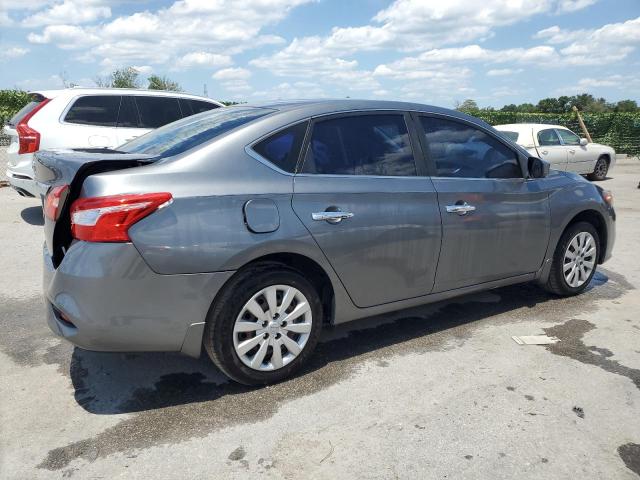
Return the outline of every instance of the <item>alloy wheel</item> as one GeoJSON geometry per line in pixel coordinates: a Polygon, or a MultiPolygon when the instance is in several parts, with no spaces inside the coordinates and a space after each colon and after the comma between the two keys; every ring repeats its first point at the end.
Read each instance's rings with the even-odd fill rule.
{"type": "Polygon", "coordinates": [[[577,234],[571,241],[565,251],[563,265],[563,271],[564,279],[570,287],[576,288],[582,286],[586,281],[590,279],[591,274],[595,268],[596,262],[596,242],[591,233],[583,231],[577,234]]]}
{"type": "Polygon", "coordinates": [[[303,350],[309,338],[312,328],[312,310],[306,297],[296,288],[286,285],[273,285],[262,289],[251,297],[242,308],[234,324],[233,333],[234,349],[240,360],[251,369],[262,371],[271,371],[284,367],[296,358],[303,350]]]}

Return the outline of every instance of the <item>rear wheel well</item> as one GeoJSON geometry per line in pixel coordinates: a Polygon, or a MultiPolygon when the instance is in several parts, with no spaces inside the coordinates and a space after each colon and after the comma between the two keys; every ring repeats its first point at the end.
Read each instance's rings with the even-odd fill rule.
{"type": "Polygon", "coordinates": [[[599,256],[598,263],[602,263],[604,258],[607,246],[607,229],[606,224],[601,214],[594,210],[586,210],[579,213],[575,216],[572,219],[565,228],[565,231],[572,225],[579,222],[587,222],[594,226],[598,234],[601,248],[599,256]]]}
{"type": "Polygon", "coordinates": [[[331,323],[334,315],[334,292],[330,278],[322,267],[315,261],[303,255],[291,253],[277,253],[263,256],[255,259],[241,268],[241,271],[254,267],[258,264],[269,263],[277,263],[295,269],[311,282],[320,296],[323,308],[324,316],[324,323],[331,323]]]}

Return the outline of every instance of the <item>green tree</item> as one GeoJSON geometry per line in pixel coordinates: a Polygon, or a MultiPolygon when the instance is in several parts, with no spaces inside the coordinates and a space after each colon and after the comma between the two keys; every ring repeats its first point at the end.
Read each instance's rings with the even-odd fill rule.
{"type": "Polygon", "coordinates": [[[148,89],[157,90],[164,90],[180,92],[183,90],[179,83],[171,80],[165,76],[159,76],[154,74],[147,78],[149,83],[148,89]]]}
{"type": "Polygon", "coordinates": [[[530,103],[524,103],[517,106],[517,111],[523,113],[531,113],[536,112],[536,106],[530,103]]]}
{"type": "Polygon", "coordinates": [[[638,105],[636,101],[632,100],[622,100],[616,103],[615,110],[619,112],[637,112],[638,110],[638,105]]]}
{"type": "Polygon", "coordinates": [[[536,107],[539,112],[546,113],[564,113],[564,107],[557,98],[546,98],[539,101],[536,107]]]}
{"type": "Polygon", "coordinates": [[[505,105],[499,110],[506,112],[517,112],[517,105],[513,104],[507,104],[509,105],[505,105]]]}
{"type": "Polygon", "coordinates": [[[456,102],[456,110],[466,113],[475,112],[477,112],[479,109],[478,105],[476,101],[472,99],[467,99],[462,102],[463,103],[456,102]]]}
{"type": "Polygon", "coordinates": [[[107,88],[140,88],[139,72],[134,67],[125,67],[114,71],[110,74],[104,77],[98,76],[94,78],[94,81],[98,87],[107,88]]]}

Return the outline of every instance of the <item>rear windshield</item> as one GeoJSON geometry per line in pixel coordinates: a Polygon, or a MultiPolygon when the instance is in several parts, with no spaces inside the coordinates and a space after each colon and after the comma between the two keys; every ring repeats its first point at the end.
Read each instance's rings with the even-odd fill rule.
{"type": "Polygon", "coordinates": [[[9,120],[8,125],[14,127],[19,123],[22,118],[28,114],[42,102],[46,98],[41,95],[37,94],[33,94],[31,102],[30,102],[21,109],[9,120]]]}
{"type": "Polygon", "coordinates": [[[118,151],[129,153],[138,153],[162,157],[169,157],[182,153],[254,120],[273,112],[275,110],[251,107],[227,107],[201,113],[172,123],[137,138],[119,147],[118,151]]]}
{"type": "Polygon", "coordinates": [[[505,137],[510,140],[514,142],[517,142],[519,136],[518,132],[508,131],[500,131],[503,135],[505,137]]]}

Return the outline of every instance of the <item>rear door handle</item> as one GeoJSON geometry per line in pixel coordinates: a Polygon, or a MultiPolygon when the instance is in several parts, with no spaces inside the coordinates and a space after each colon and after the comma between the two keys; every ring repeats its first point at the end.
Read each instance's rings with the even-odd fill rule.
{"type": "Polygon", "coordinates": [[[465,202],[462,204],[450,205],[446,206],[447,213],[456,213],[461,216],[465,215],[476,210],[476,207],[465,202]]]}
{"type": "Polygon", "coordinates": [[[330,223],[335,224],[340,222],[344,219],[353,218],[354,214],[350,212],[334,211],[324,211],[320,212],[312,213],[312,219],[315,221],[326,221],[330,223]]]}
{"type": "Polygon", "coordinates": [[[575,154],[575,150],[572,149],[568,151],[572,154],[575,154]]]}

